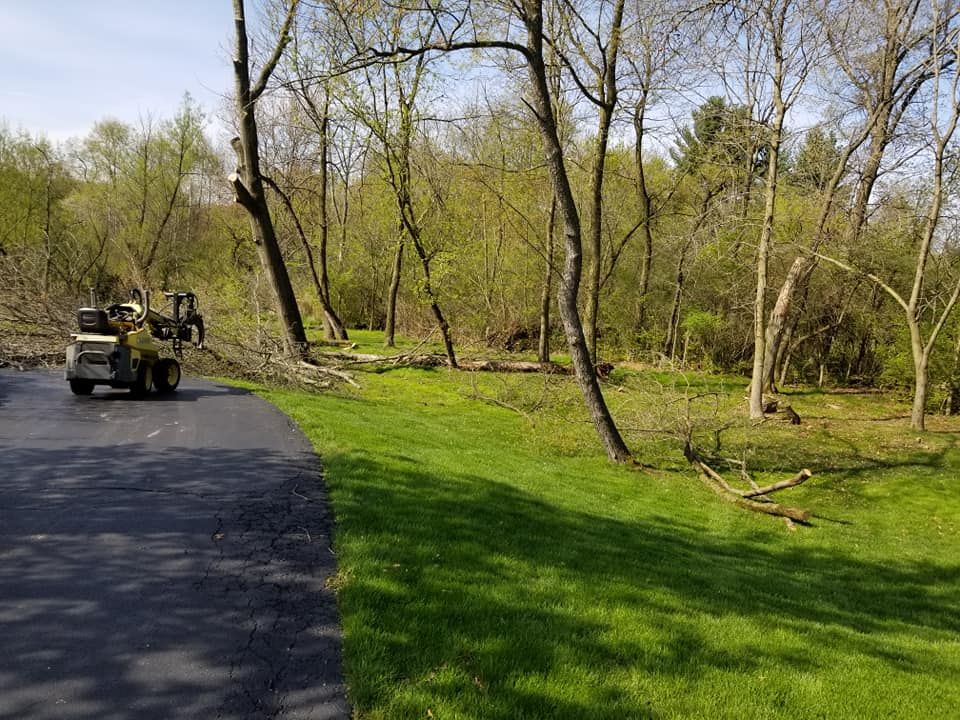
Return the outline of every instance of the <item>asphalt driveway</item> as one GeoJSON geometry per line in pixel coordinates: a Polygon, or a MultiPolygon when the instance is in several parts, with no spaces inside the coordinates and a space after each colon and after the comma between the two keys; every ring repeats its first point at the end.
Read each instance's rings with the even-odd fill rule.
{"type": "Polygon", "coordinates": [[[98,388],[91,397],[73,397],[61,373],[0,371],[0,718],[22,720],[75,719],[349,718],[340,666],[340,635],[334,597],[327,582],[336,569],[330,546],[331,527],[319,465],[306,439],[282,413],[253,395],[218,384],[186,378],[176,395],[133,400],[127,392],[98,388]]]}

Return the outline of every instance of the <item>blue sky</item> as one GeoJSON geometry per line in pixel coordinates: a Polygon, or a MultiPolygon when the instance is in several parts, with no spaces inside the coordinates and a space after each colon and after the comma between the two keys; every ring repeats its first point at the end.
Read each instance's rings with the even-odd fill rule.
{"type": "Polygon", "coordinates": [[[220,110],[223,96],[233,90],[229,54],[232,41],[233,11],[229,0],[0,0],[0,121],[12,129],[20,129],[56,140],[85,135],[96,121],[109,117],[133,124],[146,114],[159,118],[172,117],[186,91],[212,116],[220,110]]]}

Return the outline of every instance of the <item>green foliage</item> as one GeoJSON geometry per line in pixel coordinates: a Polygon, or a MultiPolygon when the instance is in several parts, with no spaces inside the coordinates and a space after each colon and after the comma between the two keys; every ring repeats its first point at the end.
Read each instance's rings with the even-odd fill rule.
{"type": "Polygon", "coordinates": [[[697,340],[703,342],[707,342],[718,332],[723,328],[724,324],[723,318],[713,313],[707,311],[695,310],[690,310],[680,325],[697,340]]]}
{"type": "Polygon", "coordinates": [[[688,174],[707,172],[709,168],[717,168],[738,173],[750,171],[761,174],[765,167],[765,147],[758,130],[758,125],[752,121],[749,109],[743,106],[731,105],[722,97],[712,96],[692,112],[692,126],[682,127],[677,143],[678,149],[670,153],[680,172],[688,174]]]}
{"type": "Polygon", "coordinates": [[[809,190],[824,191],[835,172],[842,152],[835,134],[816,127],[806,133],[804,140],[789,171],[785,174],[785,179],[801,188],[809,190]]]}
{"type": "Polygon", "coordinates": [[[718,348],[720,337],[727,325],[726,320],[720,315],[706,311],[690,309],[681,322],[681,327],[686,335],[688,341],[695,345],[704,359],[710,358],[711,350],[718,348]]]}
{"type": "MultiPolygon", "coordinates": [[[[138,128],[106,119],[78,142],[56,148],[45,141],[0,131],[0,258],[18,307],[30,296],[50,298],[67,313],[93,285],[103,297],[121,297],[132,284],[161,288],[185,284],[210,297],[232,333],[244,328],[264,339],[275,326],[273,302],[242,215],[237,214],[223,179],[224,160],[216,157],[203,135],[204,117],[189,97],[170,120],[145,120],[138,128]]],[[[613,143],[606,157],[600,269],[599,350],[602,358],[660,362],[680,281],[678,356],[688,334],[687,361],[740,372],[751,364],[754,282],[753,264],[760,217],[764,132],[745,107],[715,96],[693,110],[688,126],[674,139],[674,151],[657,154],[647,142],[641,158],[652,218],[645,228],[634,147],[613,143]],[[650,229],[652,264],[644,297],[638,292],[650,229]],[[701,310],[722,321],[710,328],[697,326],[701,310]]],[[[431,100],[411,117],[409,187],[422,243],[431,265],[431,285],[457,340],[472,354],[490,354],[489,346],[532,349],[538,337],[551,225],[552,185],[543,161],[539,132],[521,103],[508,94],[488,98],[457,122],[430,124],[431,100]]],[[[331,303],[350,328],[383,328],[388,287],[398,240],[406,234],[399,226],[396,189],[389,184],[383,140],[395,140],[400,116],[360,87],[343,77],[333,97],[326,236],[331,303]],[[357,114],[374,113],[386,134],[378,140],[365,134],[357,114]]],[[[795,338],[810,336],[792,350],[790,377],[816,381],[822,364],[828,381],[907,383],[906,365],[898,360],[894,330],[903,316],[866,281],[820,264],[791,314],[795,338]]],[[[846,178],[827,223],[822,251],[887,279],[904,293],[909,281],[929,187],[891,175],[855,248],[846,246],[853,189],[846,178]]],[[[777,205],[769,268],[771,295],[818,226],[821,196],[843,140],[816,127],[808,132],[785,170],[777,205]]],[[[262,117],[264,168],[288,193],[316,259],[321,232],[318,137],[294,99],[279,92],[262,117]]],[[[303,309],[313,325],[323,322],[313,280],[294,220],[279,202],[273,203],[275,225],[303,309]]],[[[423,337],[435,323],[424,295],[423,267],[408,238],[404,251],[397,320],[401,330],[423,337]]],[[[564,117],[564,142],[574,194],[583,202],[590,185],[589,169],[594,140],[571,114],[564,117]]],[[[923,288],[930,299],[949,296],[954,261],[946,229],[938,239],[923,288]]],[[[562,218],[555,212],[552,227],[554,258],[549,293],[554,298],[566,248],[562,218]]],[[[551,301],[553,348],[562,347],[559,317],[551,301]]],[[[941,303],[924,304],[924,323],[941,303]]],[[[947,371],[934,366],[933,376],[941,383],[947,371]]],[[[587,249],[584,268],[594,261],[587,249]]]]}
{"type": "Polygon", "coordinates": [[[905,328],[898,328],[892,339],[893,341],[882,345],[876,350],[883,370],[879,377],[879,383],[883,386],[907,389],[913,383],[914,367],[909,338],[905,328]]]}

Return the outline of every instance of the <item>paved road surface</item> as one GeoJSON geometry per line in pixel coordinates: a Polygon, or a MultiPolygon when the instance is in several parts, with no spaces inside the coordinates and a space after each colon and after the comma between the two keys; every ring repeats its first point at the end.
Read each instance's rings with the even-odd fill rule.
{"type": "Polygon", "coordinates": [[[213,383],[186,379],[175,397],[134,400],[125,392],[98,388],[92,397],[73,397],[61,373],[0,371],[0,716],[3,720],[120,719],[348,718],[340,667],[340,637],[334,598],[324,583],[335,568],[329,544],[330,521],[316,459],[304,437],[280,412],[250,394],[213,383]]]}

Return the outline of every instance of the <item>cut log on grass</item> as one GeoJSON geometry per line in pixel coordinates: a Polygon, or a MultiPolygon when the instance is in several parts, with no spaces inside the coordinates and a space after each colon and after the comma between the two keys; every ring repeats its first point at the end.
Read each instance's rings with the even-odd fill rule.
{"type": "Polygon", "coordinates": [[[723,499],[746,509],[766,514],[788,518],[796,523],[809,524],[810,512],[799,508],[786,506],[771,502],[758,502],[731,491],[727,489],[729,485],[719,483],[705,470],[706,466],[698,462],[695,466],[702,481],[723,499]]]}
{"type": "Polygon", "coordinates": [[[572,367],[550,362],[542,363],[538,362],[508,361],[486,360],[488,361],[468,361],[460,363],[460,367],[465,370],[499,372],[518,373],[529,373],[544,372],[552,374],[563,374],[568,375],[572,374],[572,367]]]}
{"type": "Polygon", "coordinates": [[[804,524],[809,524],[810,512],[803,509],[781,505],[764,497],[773,492],[798,485],[806,481],[813,474],[805,468],[792,478],[763,487],[755,487],[750,490],[743,490],[733,487],[704,461],[688,442],[684,449],[684,455],[697,471],[699,477],[708,487],[724,499],[743,508],[762,513],[787,518],[792,521],[804,524]],[[753,498],[762,498],[762,502],[753,498]]]}
{"type": "Polygon", "coordinates": [[[347,372],[335,369],[318,365],[305,360],[300,360],[295,367],[301,379],[312,380],[316,380],[313,376],[317,376],[336,379],[347,383],[354,387],[360,387],[347,372]]]}
{"type": "MultiPolygon", "coordinates": [[[[433,368],[447,364],[445,356],[425,354],[417,355],[407,355],[403,354],[390,356],[342,352],[325,352],[317,354],[319,358],[340,362],[351,365],[375,365],[410,368],[433,368]]],[[[461,361],[458,365],[461,370],[512,373],[543,373],[572,375],[572,367],[550,362],[545,363],[521,361],[476,360],[474,361],[461,361]]]]}
{"type": "Polygon", "coordinates": [[[776,491],[796,486],[801,484],[811,477],[813,473],[808,469],[803,469],[792,478],[775,483],[765,487],[753,489],[749,491],[738,491],[743,497],[748,498],[771,494],[776,491]]]}
{"type": "Polygon", "coordinates": [[[381,367],[400,368],[431,368],[446,365],[448,361],[444,355],[434,354],[423,354],[415,355],[411,354],[383,355],[359,353],[335,352],[325,352],[317,354],[318,359],[340,362],[349,365],[376,365],[381,367]]]}

